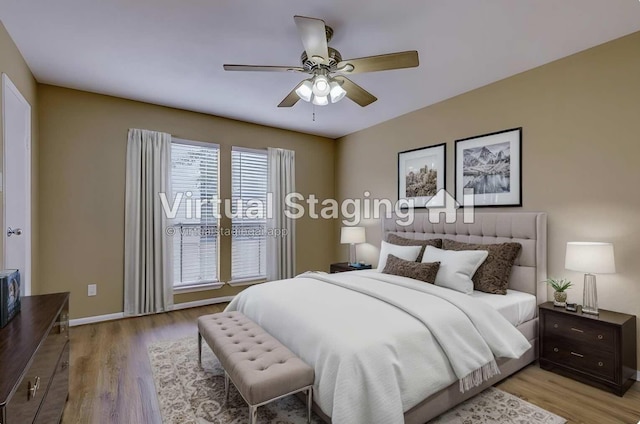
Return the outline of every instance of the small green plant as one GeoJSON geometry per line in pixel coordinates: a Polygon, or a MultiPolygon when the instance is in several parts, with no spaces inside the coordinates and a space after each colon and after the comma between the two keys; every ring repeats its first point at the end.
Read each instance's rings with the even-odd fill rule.
{"type": "Polygon", "coordinates": [[[554,289],[554,291],[559,292],[563,292],[570,288],[573,284],[572,282],[566,279],[559,279],[549,278],[544,282],[546,283],[554,289]]]}

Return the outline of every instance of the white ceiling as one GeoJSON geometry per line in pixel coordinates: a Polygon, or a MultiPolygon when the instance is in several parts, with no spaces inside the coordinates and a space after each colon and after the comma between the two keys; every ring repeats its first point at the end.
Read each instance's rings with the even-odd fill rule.
{"type": "Polygon", "coordinates": [[[336,138],[613,39],[640,30],[640,2],[636,0],[331,0],[320,1],[280,0],[0,0],[0,17],[39,82],[121,97],[336,138]],[[297,66],[302,48],[293,19],[296,14],[324,19],[335,31],[331,46],[339,50],[345,59],[407,50],[419,50],[420,68],[354,75],[350,78],[380,99],[364,109],[349,100],[316,109],[316,122],[312,121],[312,105],[302,102],[290,109],[275,107],[305,75],[288,73],[224,72],[223,63],[297,66]]]}

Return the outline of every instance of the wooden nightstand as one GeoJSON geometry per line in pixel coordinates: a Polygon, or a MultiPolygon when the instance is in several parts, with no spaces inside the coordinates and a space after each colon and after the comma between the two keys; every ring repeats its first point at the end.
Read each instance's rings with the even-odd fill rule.
{"type": "Polygon", "coordinates": [[[351,271],[370,269],[372,269],[372,265],[367,265],[360,267],[353,267],[351,266],[346,262],[342,263],[334,263],[330,265],[330,273],[335,273],[351,271]]]}
{"type": "Polygon", "coordinates": [[[580,308],[575,312],[570,312],[560,307],[554,307],[551,301],[539,306],[540,328],[540,365],[542,369],[556,372],[593,386],[612,392],[621,397],[634,382],[637,367],[636,344],[636,316],[599,309],[599,316],[582,314],[580,308]]]}

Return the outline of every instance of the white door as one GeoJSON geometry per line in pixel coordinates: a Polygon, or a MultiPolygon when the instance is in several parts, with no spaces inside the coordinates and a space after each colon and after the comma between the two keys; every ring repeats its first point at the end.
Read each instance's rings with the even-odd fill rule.
{"type": "Polygon", "coordinates": [[[4,195],[4,226],[3,232],[4,248],[4,269],[19,269],[21,274],[21,292],[22,296],[31,294],[31,180],[31,107],[5,73],[2,77],[2,111],[4,143],[3,161],[4,165],[3,191],[4,195]]]}

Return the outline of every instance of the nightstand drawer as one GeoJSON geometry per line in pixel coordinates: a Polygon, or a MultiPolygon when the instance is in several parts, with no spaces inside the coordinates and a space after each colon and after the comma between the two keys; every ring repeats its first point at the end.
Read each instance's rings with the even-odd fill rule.
{"type": "Polygon", "coordinates": [[[567,366],[574,369],[615,382],[616,377],[615,356],[609,353],[591,349],[569,343],[562,339],[550,338],[545,341],[543,350],[542,357],[561,365],[567,366]]]}
{"type": "Polygon", "coordinates": [[[545,336],[552,337],[556,337],[580,343],[588,343],[590,347],[611,352],[615,351],[615,330],[610,326],[583,318],[576,318],[559,314],[551,314],[547,313],[545,316],[545,324],[544,328],[545,336]]]}

